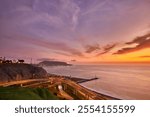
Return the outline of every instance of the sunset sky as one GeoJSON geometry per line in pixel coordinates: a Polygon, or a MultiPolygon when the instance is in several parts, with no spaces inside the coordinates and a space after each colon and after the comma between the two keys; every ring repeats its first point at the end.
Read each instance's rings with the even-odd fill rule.
{"type": "Polygon", "coordinates": [[[75,61],[78,63],[117,62],[150,62],[150,0],[0,0],[0,56],[4,57],[17,59],[15,58],[30,60],[31,58],[35,61],[48,60],[75,61]]]}

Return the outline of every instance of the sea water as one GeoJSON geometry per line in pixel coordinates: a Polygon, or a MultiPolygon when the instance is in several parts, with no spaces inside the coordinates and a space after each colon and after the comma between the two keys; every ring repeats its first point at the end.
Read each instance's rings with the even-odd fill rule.
{"type": "Polygon", "coordinates": [[[150,65],[148,64],[108,64],[102,64],[100,65],[81,65],[65,66],[45,67],[44,67],[47,71],[49,73],[61,75],[73,76],[74,77],[85,78],[85,79],[97,77],[100,79],[96,80],[95,80],[83,83],[81,85],[85,87],[93,90],[100,93],[118,98],[123,99],[150,99],[150,65]]]}

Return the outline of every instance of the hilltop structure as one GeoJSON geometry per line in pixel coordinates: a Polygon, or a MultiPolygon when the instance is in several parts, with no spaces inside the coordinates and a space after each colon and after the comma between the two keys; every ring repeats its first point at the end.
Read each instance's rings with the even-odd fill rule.
{"type": "Polygon", "coordinates": [[[23,63],[26,62],[22,59],[14,60],[9,60],[4,57],[0,57],[0,64],[4,64],[11,63],[9,64],[14,63],[23,63]]]}

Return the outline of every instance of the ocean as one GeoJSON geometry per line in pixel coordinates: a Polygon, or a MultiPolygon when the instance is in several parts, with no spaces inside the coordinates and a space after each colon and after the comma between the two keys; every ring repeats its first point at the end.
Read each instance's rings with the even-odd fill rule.
{"type": "Polygon", "coordinates": [[[85,87],[100,93],[111,96],[121,99],[146,99],[150,99],[150,65],[148,64],[108,64],[103,64],[99,65],[81,65],[65,66],[45,67],[43,68],[46,69],[48,73],[56,74],[60,75],[64,75],[76,77],[83,78],[87,79],[90,78],[98,77],[100,79],[82,83],[81,85],[85,87]]]}

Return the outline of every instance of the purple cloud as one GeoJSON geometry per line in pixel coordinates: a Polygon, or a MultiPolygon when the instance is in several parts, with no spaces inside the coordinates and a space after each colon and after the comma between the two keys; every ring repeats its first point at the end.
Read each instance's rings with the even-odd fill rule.
{"type": "Polygon", "coordinates": [[[98,53],[96,56],[99,56],[105,54],[109,52],[115,47],[116,47],[117,44],[109,44],[103,47],[103,52],[98,53]]]}
{"type": "MultiPolygon", "coordinates": [[[[55,0],[0,0],[0,50],[1,54],[6,55],[22,56],[22,53],[26,53],[26,56],[33,56],[39,58],[42,54],[46,59],[49,54],[55,53],[54,54],[58,54],[64,58],[70,56],[85,57],[84,54],[97,53],[97,56],[99,56],[109,52],[114,48],[113,45],[107,45],[106,44],[111,42],[115,42],[124,41],[129,37],[134,34],[144,30],[147,25],[149,25],[150,17],[150,2],[147,0],[123,0],[125,1],[116,0],[55,0]],[[90,45],[94,43],[107,46],[101,48],[97,45],[90,45]],[[81,37],[87,37],[86,39],[82,40],[83,42],[76,40],[81,37]],[[81,45],[87,45],[86,47],[82,47],[81,45]]],[[[127,51],[134,51],[129,48],[123,48],[127,51]]],[[[128,42],[127,45],[131,43],[136,43],[134,42],[128,42]]],[[[136,48],[143,48],[141,45],[136,48]]],[[[122,53],[121,49],[118,53],[122,53]]]]}
{"type": "Polygon", "coordinates": [[[85,46],[86,50],[85,52],[87,53],[91,53],[97,50],[100,50],[100,46],[97,44],[93,45],[87,45],[85,46]]]}

